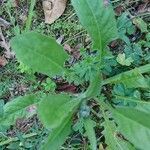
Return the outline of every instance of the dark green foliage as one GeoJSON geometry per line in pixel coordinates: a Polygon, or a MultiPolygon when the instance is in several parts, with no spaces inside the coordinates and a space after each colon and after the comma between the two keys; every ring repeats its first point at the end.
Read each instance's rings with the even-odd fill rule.
{"type": "MultiPolygon", "coordinates": [[[[53,89],[52,93],[45,94],[43,91],[39,99],[37,95],[28,95],[24,97],[20,97],[4,105],[1,100],[1,106],[2,110],[0,115],[4,116],[0,119],[2,127],[8,126],[14,123],[17,117],[22,115],[27,107],[33,104],[37,104],[37,108],[38,116],[45,127],[50,131],[47,139],[41,147],[41,149],[49,149],[53,150],[60,149],[60,147],[65,141],[67,137],[72,131],[72,123],[76,121],[74,128],[74,130],[83,133],[84,131],[89,140],[91,149],[96,150],[100,142],[97,141],[95,129],[96,125],[94,118],[90,119],[92,109],[88,105],[93,99],[97,103],[101,113],[102,123],[101,125],[104,129],[102,133],[105,138],[106,149],[118,150],[135,149],[135,148],[148,150],[150,146],[149,139],[150,135],[149,108],[149,102],[144,101],[149,99],[150,84],[149,75],[150,70],[149,57],[149,51],[142,51],[142,48],[147,46],[149,43],[149,34],[146,35],[146,39],[142,42],[137,44],[130,42],[128,35],[134,34],[135,30],[135,26],[134,26],[126,13],[119,17],[118,22],[117,23],[111,5],[101,0],[97,0],[93,3],[89,0],[72,0],[72,3],[78,16],[80,21],[91,37],[93,44],[90,51],[94,55],[82,54],[82,60],[76,63],[70,68],[65,67],[65,63],[69,57],[62,47],[52,38],[35,32],[24,33],[16,36],[11,40],[11,48],[15,51],[17,59],[36,72],[42,73],[51,78],[59,76],[65,77],[70,83],[74,83],[77,85],[85,85],[84,89],[80,90],[83,92],[76,94],[55,94],[54,91],[55,86],[51,82],[50,80],[45,80],[48,85],[42,84],[47,92],[52,89],[53,89]],[[120,53],[117,57],[108,51],[108,43],[117,38],[124,40],[124,53],[120,53]],[[139,92],[144,90],[144,96],[139,92]],[[115,69],[119,70],[116,74],[115,69]],[[77,112],[78,116],[75,115],[77,112]]],[[[142,25],[141,32],[147,32],[142,25]]]]}

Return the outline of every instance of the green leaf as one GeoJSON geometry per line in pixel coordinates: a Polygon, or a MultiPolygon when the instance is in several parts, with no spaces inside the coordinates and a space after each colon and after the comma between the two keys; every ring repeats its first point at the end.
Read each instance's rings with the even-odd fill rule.
{"type": "Polygon", "coordinates": [[[134,61],[131,57],[125,58],[125,53],[121,54],[118,54],[117,58],[117,62],[122,65],[125,66],[130,66],[133,61],[134,61]]]}
{"type": "Polygon", "coordinates": [[[77,108],[81,101],[80,99],[71,99],[71,97],[69,95],[65,94],[58,94],[56,95],[49,95],[43,99],[40,103],[38,107],[38,113],[39,117],[42,122],[46,127],[51,129],[56,128],[61,125],[61,124],[70,114],[74,113],[74,112],[77,108]]]}
{"type": "Polygon", "coordinates": [[[28,96],[19,97],[5,104],[3,109],[4,109],[3,117],[0,118],[0,130],[4,128],[8,128],[9,126],[14,124],[17,118],[21,118],[27,115],[27,108],[31,105],[36,104],[41,100],[36,96],[38,95],[26,95],[28,96]]]}
{"type": "Polygon", "coordinates": [[[143,75],[138,72],[138,70],[133,70],[135,71],[130,74],[125,74],[123,73],[119,75],[121,76],[118,76],[118,80],[117,80],[113,83],[121,83],[125,85],[126,87],[131,88],[140,88],[138,87],[143,88],[149,88],[149,86],[146,80],[143,75]]]}
{"type": "Polygon", "coordinates": [[[85,94],[87,98],[96,97],[98,95],[99,95],[101,88],[100,90],[101,84],[101,78],[99,74],[99,71],[97,75],[96,73],[91,79],[90,84],[86,92],[85,93],[85,94]]]}
{"type": "Polygon", "coordinates": [[[103,81],[102,84],[103,85],[110,83],[121,83],[125,85],[126,87],[133,88],[133,87],[136,88],[140,87],[141,88],[149,88],[149,84],[146,80],[142,74],[143,73],[150,72],[150,64],[148,64],[131,70],[129,71],[124,72],[109,78],[103,81]]]}
{"type": "Polygon", "coordinates": [[[71,122],[70,120],[71,116],[70,116],[65,120],[64,121],[58,128],[57,128],[53,130],[52,131],[49,135],[43,147],[42,146],[42,150],[56,150],[60,149],[60,146],[65,142],[66,138],[71,132],[71,122]]]}
{"type": "Polygon", "coordinates": [[[148,32],[147,25],[146,21],[145,23],[144,20],[141,18],[135,18],[133,21],[134,24],[140,29],[142,33],[147,32],[148,32]]]}
{"type": "Polygon", "coordinates": [[[80,20],[80,21],[82,24],[86,29],[90,35],[93,41],[93,49],[97,49],[101,51],[105,49],[107,44],[113,39],[117,37],[117,32],[116,21],[115,19],[113,10],[110,4],[104,4],[104,1],[102,0],[96,0],[93,2],[90,0],[72,0],[72,3],[80,20]]]}
{"type": "Polygon", "coordinates": [[[97,142],[94,128],[95,126],[95,122],[89,119],[85,119],[84,122],[84,127],[86,131],[86,135],[87,135],[91,145],[91,149],[93,150],[97,150],[97,142]]]}
{"type": "Polygon", "coordinates": [[[73,126],[73,129],[75,132],[79,131],[79,133],[83,135],[84,129],[83,130],[84,122],[84,118],[82,117],[81,116],[73,126]]]}
{"type": "Polygon", "coordinates": [[[114,118],[118,124],[119,130],[125,137],[127,139],[134,144],[135,147],[140,149],[149,150],[150,144],[149,140],[150,138],[150,114],[147,113],[143,111],[141,111],[137,109],[124,107],[119,107],[121,108],[111,109],[113,113],[114,118]]]}
{"type": "Polygon", "coordinates": [[[4,111],[4,100],[0,100],[0,117],[3,117],[4,111]]]}
{"type": "Polygon", "coordinates": [[[150,41],[150,33],[149,31],[146,35],[146,40],[149,41],[150,41]]]}
{"type": "Polygon", "coordinates": [[[32,22],[34,14],[34,8],[36,4],[37,1],[35,0],[31,0],[30,4],[29,13],[26,21],[25,32],[29,31],[31,27],[32,22]]]}
{"type": "Polygon", "coordinates": [[[17,36],[12,39],[11,42],[11,46],[14,51],[15,51],[17,59],[25,64],[35,71],[38,72],[45,74],[51,77],[57,75],[62,75],[62,74],[64,70],[63,66],[65,61],[68,57],[68,56],[60,45],[58,45],[54,39],[50,37],[33,32],[28,32],[30,33],[25,33],[17,36]]]}
{"type": "Polygon", "coordinates": [[[137,109],[144,112],[149,113],[150,113],[150,102],[145,101],[134,97],[129,97],[125,96],[113,95],[117,98],[115,99],[119,99],[123,101],[131,103],[135,103],[137,105],[135,106],[136,108],[137,109]]]}
{"type": "Polygon", "coordinates": [[[45,82],[41,84],[44,88],[45,91],[49,92],[51,92],[49,91],[54,92],[56,88],[56,85],[54,81],[53,81],[49,78],[47,78],[45,82]]]}
{"type": "Polygon", "coordinates": [[[102,104],[104,103],[101,103],[101,107],[103,116],[104,118],[104,123],[103,121],[102,125],[104,128],[103,132],[102,132],[105,137],[105,141],[107,145],[107,148],[105,149],[110,150],[127,150],[127,149],[131,150],[135,150],[135,148],[128,142],[124,140],[118,136],[117,137],[118,131],[118,130],[116,126],[114,121],[112,120],[111,119],[109,115],[109,112],[104,109],[102,104]]]}

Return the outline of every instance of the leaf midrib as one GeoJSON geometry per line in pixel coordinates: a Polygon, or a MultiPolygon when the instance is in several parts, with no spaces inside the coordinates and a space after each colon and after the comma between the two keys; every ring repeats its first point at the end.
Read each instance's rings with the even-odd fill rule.
{"type": "Polygon", "coordinates": [[[101,32],[98,25],[98,22],[95,15],[88,2],[86,0],[87,6],[88,6],[90,11],[91,11],[93,17],[97,27],[99,40],[100,42],[99,46],[99,50],[102,50],[102,45],[101,36],[101,32]]]}
{"type": "Polygon", "coordinates": [[[145,104],[150,105],[150,102],[148,102],[144,100],[130,97],[123,96],[117,95],[113,95],[117,98],[119,98],[125,100],[123,101],[133,102],[141,104],[145,104]]]}
{"type": "Polygon", "coordinates": [[[125,119],[132,121],[130,122],[134,122],[140,125],[141,126],[143,126],[149,130],[150,130],[150,128],[142,124],[138,121],[133,120],[131,117],[127,117],[127,116],[123,114],[118,112],[118,111],[117,109],[117,114],[121,116],[123,116],[123,118],[127,118],[125,119]]]}
{"type": "MultiPolygon", "coordinates": [[[[46,144],[42,147],[42,150],[46,150],[44,149],[48,146],[47,143],[51,143],[50,142],[55,140],[56,138],[57,140],[57,137],[62,131],[63,130],[65,129],[66,125],[68,125],[70,120],[71,120],[71,116],[65,123],[60,126],[58,130],[59,132],[56,133],[58,134],[55,134],[51,139],[51,135],[48,136],[50,136],[50,140],[48,137],[46,144]],[[59,130],[59,129],[60,129],[61,130],[59,130]]],[[[52,132],[53,132],[53,131],[52,130],[52,132]]],[[[51,134],[51,133],[50,132],[50,134],[51,134]]]]}
{"type": "MultiPolygon", "coordinates": [[[[108,119],[104,111],[103,110],[104,119],[108,128],[112,135],[113,138],[113,133],[114,133],[111,127],[109,126],[108,119]]],[[[114,139],[116,143],[120,149],[121,150],[123,150],[122,146],[120,144],[117,140],[115,136],[114,139]]]]}
{"type": "MultiPolygon", "coordinates": [[[[40,53],[38,53],[34,48],[32,52],[36,55],[36,54],[39,55],[39,56],[44,58],[51,63],[52,63],[60,69],[62,70],[63,68],[61,65],[52,60],[46,56],[40,53]]],[[[29,52],[29,49],[26,50],[29,52]]],[[[26,58],[27,58],[27,57],[26,56],[26,58]]]]}

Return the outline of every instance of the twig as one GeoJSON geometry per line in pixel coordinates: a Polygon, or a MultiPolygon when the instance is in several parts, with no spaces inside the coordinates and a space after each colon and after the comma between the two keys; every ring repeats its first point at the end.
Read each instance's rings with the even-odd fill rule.
{"type": "Polygon", "coordinates": [[[11,26],[10,25],[10,23],[2,18],[0,16],[0,26],[7,27],[11,26]]]}
{"type": "Polygon", "coordinates": [[[87,35],[88,34],[79,35],[85,32],[87,30],[82,30],[82,31],[78,33],[71,38],[63,42],[63,45],[71,41],[72,40],[82,37],[87,35]]]}

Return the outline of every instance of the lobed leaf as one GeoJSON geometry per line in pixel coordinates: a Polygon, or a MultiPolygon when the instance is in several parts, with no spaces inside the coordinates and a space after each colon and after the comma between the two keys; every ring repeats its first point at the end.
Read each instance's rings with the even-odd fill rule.
{"type": "Polygon", "coordinates": [[[150,119],[150,113],[147,113],[141,110],[140,110],[133,108],[123,107],[119,107],[121,108],[112,109],[113,114],[114,118],[118,124],[119,130],[125,137],[127,139],[131,142],[133,143],[136,148],[148,150],[150,146],[150,141],[149,143],[150,135],[150,122],[149,117],[150,119]]]}
{"type": "Polygon", "coordinates": [[[150,85],[149,84],[146,80],[142,74],[145,73],[150,72],[150,64],[148,64],[131,70],[129,71],[124,72],[109,78],[103,81],[102,84],[103,85],[110,83],[121,83],[125,85],[126,87],[133,88],[139,88],[137,87],[144,88],[149,88],[150,85]]]}
{"type": "Polygon", "coordinates": [[[118,136],[117,137],[118,131],[118,130],[114,121],[113,119],[112,121],[109,115],[109,112],[104,109],[102,105],[101,106],[104,119],[104,123],[103,121],[102,125],[104,128],[103,132],[102,132],[105,137],[105,141],[107,145],[107,146],[106,150],[127,150],[127,149],[131,150],[135,150],[135,148],[128,142],[118,136]]]}
{"type": "Polygon", "coordinates": [[[65,120],[64,121],[58,128],[57,128],[53,130],[52,131],[49,135],[43,147],[42,146],[42,150],[58,150],[60,147],[65,141],[67,136],[70,134],[71,130],[71,122],[70,120],[71,116],[70,116],[65,120]]]}
{"type": "Polygon", "coordinates": [[[85,119],[84,122],[84,127],[86,132],[86,136],[87,135],[90,142],[91,149],[93,150],[97,150],[97,142],[94,128],[95,126],[94,122],[95,124],[95,122],[89,119],[85,119]]]}
{"type": "Polygon", "coordinates": [[[116,99],[120,99],[121,100],[129,103],[133,103],[137,105],[135,105],[136,109],[137,109],[144,112],[149,113],[150,113],[150,102],[144,101],[145,100],[138,99],[134,97],[130,97],[124,96],[114,95],[116,99]]]}

